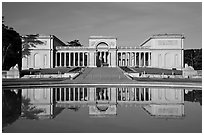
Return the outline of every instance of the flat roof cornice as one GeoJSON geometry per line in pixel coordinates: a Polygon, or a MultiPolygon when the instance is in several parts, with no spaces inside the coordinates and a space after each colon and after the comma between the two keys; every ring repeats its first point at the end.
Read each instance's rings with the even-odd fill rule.
{"type": "Polygon", "coordinates": [[[118,39],[116,37],[112,36],[90,36],[89,39],[118,39]]]}
{"type": "Polygon", "coordinates": [[[142,46],[147,42],[152,39],[166,39],[164,38],[169,39],[174,38],[185,39],[184,35],[182,34],[155,34],[153,35],[139,45],[142,46]]]}

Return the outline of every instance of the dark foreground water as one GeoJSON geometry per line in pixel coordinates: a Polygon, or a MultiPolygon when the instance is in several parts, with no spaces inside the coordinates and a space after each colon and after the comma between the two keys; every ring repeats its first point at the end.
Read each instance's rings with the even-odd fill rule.
{"type": "Polygon", "coordinates": [[[88,133],[86,132],[107,133],[113,132],[118,133],[122,133],[126,132],[139,133],[143,132],[148,133],[155,133],[160,132],[167,133],[171,132],[176,133],[181,132],[185,133],[198,132],[202,132],[202,90],[184,89],[162,88],[144,88],[128,87],[124,88],[120,87],[109,87],[111,88],[103,87],[63,87],[61,88],[46,88],[24,89],[7,89],[3,90],[2,115],[2,132],[8,132],[12,133],[27,132],[31,133],[38,132],[62,132],[64,133],[69,132],[88,133]]]}

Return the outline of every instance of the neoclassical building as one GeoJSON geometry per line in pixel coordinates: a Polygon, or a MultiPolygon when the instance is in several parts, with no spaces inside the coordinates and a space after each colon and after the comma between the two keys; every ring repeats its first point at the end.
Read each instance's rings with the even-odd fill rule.
{"type": "Polygon", "coordinates": [[[46,36],[39,36],[38,39],[44,42],[44,44],[40,44],[35,47],[30,48],[30,55],[22,59],[22,68],[25,69],[33,68],[34,69],[44,68],[67,67],[73,67],[77,66],[84,67],[99,67],[106,66],[110,67],[125,66],[152,67],[169,69],[174,68],[178,69],[182,69],[184,65],[183,54],[184,54],[183,47],[184,36],[180,34],[158,34],[150,37],[141,44],[134,47],[123,47],[117,46],[117,38],[108,36],[91,36],[89,39],[89,43],[88,47],[72,47],[68,46],[55,36],[54,35],[46,36]]]}

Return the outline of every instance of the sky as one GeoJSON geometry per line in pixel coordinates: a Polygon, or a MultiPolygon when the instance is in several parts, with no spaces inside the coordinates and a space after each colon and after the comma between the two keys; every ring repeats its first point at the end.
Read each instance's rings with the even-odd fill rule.
{"type": "Polygon", "coordinates": [[[184,34],[185,38],[184,43],[184,49],[197,48],[202,48],[202,2],[185,2],[177,3],[179,2],[169,3],[165,2],[161,3],[157,2],[152,3],[148,2],[141,3],[137,2],[114,2],[110,3],[98,2],[78,2],[74,3],[68,2],[61,3],[63,2],[44,3],[40,2],[36,3],[26,2],[20,2],[16,3],[12,2],[2,2],[2,14],[5,19],[5,24],[15,29],[21,35],[33,34],[54,35],[64,42],[78,39],[84,46],[88,46],[88,38],[91,36],[113,36],[117,38],[117,46],[139,46],[144,41],[154,34],[160,34],[169,33],[184,34]]]}

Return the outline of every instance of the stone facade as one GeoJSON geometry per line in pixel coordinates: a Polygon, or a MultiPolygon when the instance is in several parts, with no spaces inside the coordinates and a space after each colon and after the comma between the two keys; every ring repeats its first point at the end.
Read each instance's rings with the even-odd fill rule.
{"type": "Polygon", "coordinates": [[[52,35],[50,36],[40,36],[39,39],[44,42],[44,45],[38,45],[34,48],[30,48],[31,50],[31,55],[22,59],[23,61],[23,69],[36,68],[36,69],[41,68],[67,67],[81,66],[84,67],[99,67],[106,66],[111,67],[124,66],[153,67],[171,69],[171,68],[182,69],[184,64],[183,63],[183,44],[184,36],[179,34],[160,34],[152,36],[146,40],[140,45],[136,47],[117,47],[117,38],[113,37],[101,36],[91,36],[89,39],[89,47],[68,47],[61,41],[56,37],[52,35]]]}

